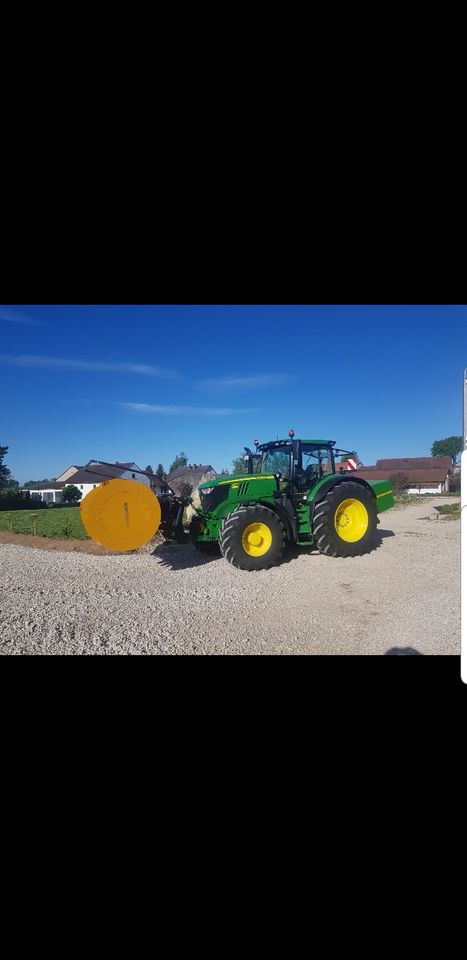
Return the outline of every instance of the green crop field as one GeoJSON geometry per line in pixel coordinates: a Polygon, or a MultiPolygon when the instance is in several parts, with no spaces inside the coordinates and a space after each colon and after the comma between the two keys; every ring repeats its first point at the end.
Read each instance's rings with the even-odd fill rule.
{"type": "Polygon", "coordinates": [[[53,509],[55,508],[42,509],[35,512],[32,510],[0,511],[0,531],[10,531],[14,533],[30,534],[38,531],[36,535],[58,539],[89,539],[81,521],[79,507],[71,506],[67,508],[53,509]]]}

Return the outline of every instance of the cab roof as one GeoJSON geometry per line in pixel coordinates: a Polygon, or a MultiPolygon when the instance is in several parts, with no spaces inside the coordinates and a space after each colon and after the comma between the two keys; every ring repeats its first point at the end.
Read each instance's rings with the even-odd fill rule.
{"type": "MultiPolygon", "coordinates": [[[[293,442],[291,438],[273,441],[273,440],[258,445],[257,449],[261,450],[276,446],[289,445],[293,442]]],[[[315,439],[302,439],[293,437],[293,440],[299,440],[303,443],[318,445],[335,445],[335,440],[315,439]]]]}

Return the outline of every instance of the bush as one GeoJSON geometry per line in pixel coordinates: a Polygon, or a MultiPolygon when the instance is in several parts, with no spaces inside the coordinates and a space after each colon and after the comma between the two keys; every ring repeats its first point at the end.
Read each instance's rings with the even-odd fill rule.
{"type": "Polygon", "coordinates": [[[394,492],[401,492],[406,489],[410,487],[410,478],[406,473],[402,472],[396,472],[391,474],[389,478],[394,492]]]}
{"type": "Polygon", "coordinates": [[[33,511],[43,509],[47,509],[47,503],[18,495],[4,496],[0,494],[0,511],[7,511],[26,510],[33,511]]]}
{"type": "Polygon", "coordinates": [[[64,487],[62,491],[62,501],[67,502],[68,504],[78,502],[82,497],[82,493],[74,484],[69,484],[64,487]]]}

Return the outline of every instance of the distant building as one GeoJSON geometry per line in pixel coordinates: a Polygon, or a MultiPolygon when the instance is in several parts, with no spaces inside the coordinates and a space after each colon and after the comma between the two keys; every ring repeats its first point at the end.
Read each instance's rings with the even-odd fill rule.
{"type": "Polygon", "coordinates": [[[195,490],[200,483],[218,475],[211,465],[202,465],[192,464],[177,468],[172,473],[167,476],[167,482],[176,495],[182,495],[186,490],[189,485],[191,490],[195,490]]]}
{"type": "Polygon", "coordinates": [[[404,473],[407,477],[408,485],[405,491],[410,494],[447,492],[454,479],[454,472],[452,466],[452,461],[450,457],[417,457],[415,458],[401,458],[381,459],[377,460],[376,465],[360,468],[354,472],[356,476],[360,476],[370,480],[391,479],[391,475],[404,473]]]}
{"type": "Polygon", "coordinates": [[[143,473],[139,473],[140,468],[133,462],[117,462],[112,465],[105,465],[93,462],[82,467],[78,466],[71,466],[61,474],[55,483],[38,484],[32,488],[23,488],[24,492],[29,491],[31,498],[40,499],[45,502],[59,502],[62,498],[63,489],[69,485],[74,485],[81,491],[82,499],[93,489],[106,480],[114,478],[136,480],[153,489],[157,493],[162,486],[156,477],[150,477],[143,473]]]}
{"type": "Polygon", "coordinates": [[[31,500],[41,500],[48,503],[53,502],[59,502],[62,497],[62,491],[65,484],[57,481],[57,482],[38,483],[33,487],[21,488],[21,493],[26,496],[29,493],[31,500]]]}
{"type": "Polygon", "coordinates": [[[444,468],[447,472],[452,466],[452,459],[448,456],[431,456],[427,457],[402,458],[382,459],[377,460],[376,469],[389,469],[393,472],[398,471],[404,471],[407,469],[440,469],[444,468]]]}

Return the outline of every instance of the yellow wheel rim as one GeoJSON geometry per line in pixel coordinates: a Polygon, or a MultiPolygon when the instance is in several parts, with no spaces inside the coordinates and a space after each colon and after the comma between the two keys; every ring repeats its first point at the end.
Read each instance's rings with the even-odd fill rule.
{"type": "Polygon", "coordinates": [[[336,510],[334,520],[335,528],[340,538],[348,542],[355,542],[361,539],[367,531],[369,523],[368,513],[363,503],[356,499],[346,499],[340,503],[336,510]]]}
{"type": "Polygon", "coordinates": [[[127,551],[136,549],[150,540],[156,533],[161,521],[161,509],[158,499],[148,487],[137,481],[129,480],[113,479],[101,484],[88,493],[80,505],[81,518],[86,531],[93,540],[101,545],[117,551],[127,551]]]}
{"type": "Polygon", "coordinates": [[[267,553],[271,546],[272,540],[272,533],[269,527],[262,522],[249,524],[245,529],[242,536],[242,544],[243,548],[248,555],[256,557],[261,556],[267,553]]]}

